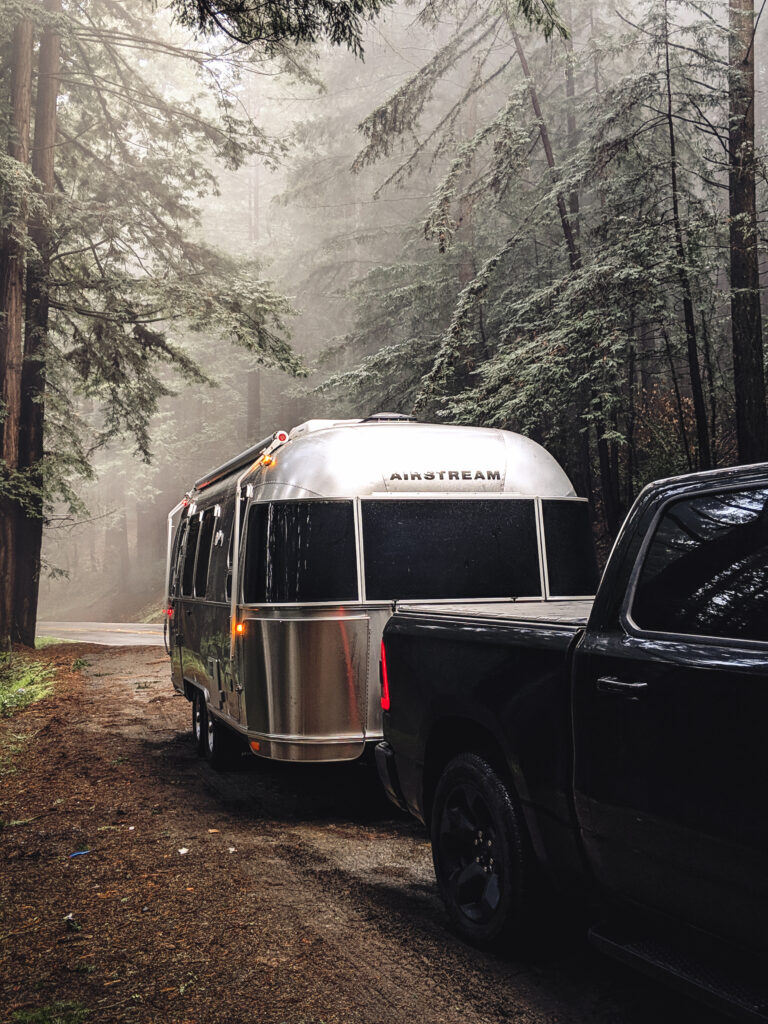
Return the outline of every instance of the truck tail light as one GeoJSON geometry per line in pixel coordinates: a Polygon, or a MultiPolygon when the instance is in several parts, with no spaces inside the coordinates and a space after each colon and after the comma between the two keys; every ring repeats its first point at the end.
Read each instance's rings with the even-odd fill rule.
{"type": "Polygon", "coordinates": [[[385,647],[383,639],[381,645],[380,673],[381,695],[381,707],[383,711],[390,711],[390,699],[385,647]]]}

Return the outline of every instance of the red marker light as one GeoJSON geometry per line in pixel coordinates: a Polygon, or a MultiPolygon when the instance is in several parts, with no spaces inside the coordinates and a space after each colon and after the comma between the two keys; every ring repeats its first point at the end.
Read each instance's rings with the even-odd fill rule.
{"type": "Polygon", "coordinates": [[[182,507],[184,508],[188,507],[190,503],[189,499],[185,498],[184,498],[181,503],[182,507]]]}
{"type": "Polygon", "coordinates": [[[174,614],[174,610],[173,607],[170,607],[165,610],[168,618],[172,618],[174,614]]]}
{"type": "Polygon", "coordinates": [[[288,440],[288,434],[283,431],[278,431],[276,437],[279,442],[283,443],[288,440]]]}
{"type": "Polygon", "coordinates": [[[387,667],[385,646],[382,639],[381,646],[381,658],[380,662],[381,684],[381,707],[383,711],[390,711],[390,699],[387,667]]]}

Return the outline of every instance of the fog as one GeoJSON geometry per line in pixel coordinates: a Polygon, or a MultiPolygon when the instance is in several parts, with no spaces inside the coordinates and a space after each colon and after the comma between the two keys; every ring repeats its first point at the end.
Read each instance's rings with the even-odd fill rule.
{"type": "MultiPolygon", "coordinates": [[[[212,150],[202,156],[212,181],[190,184],[188,199],[198,214],[190,237],[227,253],[285,301],[279,331],[302,361],[299,374],[284,370],[263,339],[251,348],[217,336],[189,316],[165,316],[162,327],[170,343],[193,359],[209,380],[183,379],[170,361],[158,371],[166,389],[148,423],[148,461],[127,429],[87,452],[93,475],[70,474],[71,495],[50,504],[44,536],[41,619],[151,620],[163,603],[167,514],[200,475],[266,435],[316,417],[356,417],[386,410],[414,412],[421,418],[496,425],[523,431],[549,446],[594,505],[599,538],[606,539],[640,487],[653,476],[737,460],[730,327],[728,316],[726,4],[574,2],[558,6],[571,38],[530,26],[516,8],[481,3],[397,4],[364,30],[364,59],[326,43],[267,58],[219,41],[194,39],[158,11],[152,30],[184,55],[133,42],[123,55],[177,102],[204,113],[219,102],[231,116],[249,119],[261,142],[237,167],[212,150]],[[692,306],[696,335],[691,344],[685,303],[692,306]],[[677,151],[670,157],[670,125],[676,134],[677,151]],[[673,199],[683,239],[680,256],[673,199]]],[[[765,129],[765,25],[756,36],[757,140],[761,162],[765,129]]],[[[87,387],[72,395],[77,414],[97,437],[105,413],[87,387]]],[[[757,204],[761,251],[767,190],[760,161],[757,204]]],[[[141,242],[137,242],[134,272],[142,265],[141,242]]]]}

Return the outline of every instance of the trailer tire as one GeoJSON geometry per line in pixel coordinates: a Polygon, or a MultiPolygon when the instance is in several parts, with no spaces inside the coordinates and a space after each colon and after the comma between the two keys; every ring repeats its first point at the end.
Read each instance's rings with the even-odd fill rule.
{"type": "Polygon", "coordinates": [[[520,941],[530,933],[535,871],[521,812],[514,797],[491,764],[476,753],[462,753],[446,764],[437,784],[431,818],[432,855],[439,888],[453,926],[460,935],[476,945],[485,946],[520,941]]]}
{"type": "Polygon", "coordinates": [[[238,738],[220,719],[215,716],[207,714],[204,755],[214,770],[232,770],[236,765],[241,749],[238,738]]]}
{"type": "Polygon", "coordinates": [[[208,717],[205,697],[202,691],[196,687],[193,689],[192,704],[192,731],[196,749],[199,756],[205,756],[208,717]]]}

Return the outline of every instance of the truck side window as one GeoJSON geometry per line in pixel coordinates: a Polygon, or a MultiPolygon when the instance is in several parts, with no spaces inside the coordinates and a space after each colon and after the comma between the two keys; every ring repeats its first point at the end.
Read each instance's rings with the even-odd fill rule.
{"type": "Polygon", "coordinates": [[[677,502],[667,509],[656,529],[641,571],[631,611],[632,620],[643,630],[737,640],[768,641],[768,488],[707,494],[677,502]]]}
{"type": "Polygon", "coordinates": [[[193,592],[194,574],[195,561],[200,524],[199,515],[194,515],[189,521],[186,542],[186,547],[182,575],[182,594],[185,596],[192,596],[193,592]]]}
{"type": "Polygon", "coordinates": [[[304,500],[253,504],[248,515],[244,585],[245,603],[299,603],[333,601],[355,601],[358,596],[355,534],[353,504],[349,501],[304,500]]]}
{"type": "Polygon", "coordinates": [[[214,528],[216,524],[213,508],[209,508],[204,513],[200,532],[194,579],[194,587],[195,597],[206,597],[208,572],[214,528]]]}

